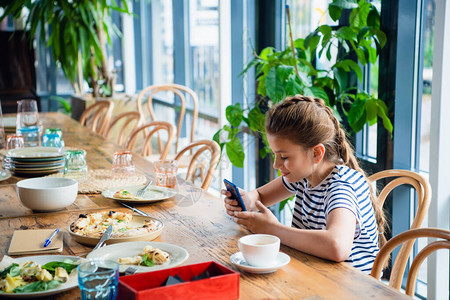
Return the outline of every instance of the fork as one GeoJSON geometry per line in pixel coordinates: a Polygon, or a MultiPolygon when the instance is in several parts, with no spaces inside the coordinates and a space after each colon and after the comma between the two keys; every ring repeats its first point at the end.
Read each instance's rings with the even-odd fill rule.
{"type": "Polygon", "coordinates": [[[127,268],[124,273],[125,273],[125,277],[127,275],[130,275],[135,274],[138,269],[136,268],[138,267],[131,266],[127,268]]]}
{"type": "Polygon", "coordinates": [[[145,192],[151,184],[152,182],[152,180],[150,180],[145,186],[145,187],[139,190],[138,190],[136,195],[139,197],[143,197],[145,193],[145,192]]]}

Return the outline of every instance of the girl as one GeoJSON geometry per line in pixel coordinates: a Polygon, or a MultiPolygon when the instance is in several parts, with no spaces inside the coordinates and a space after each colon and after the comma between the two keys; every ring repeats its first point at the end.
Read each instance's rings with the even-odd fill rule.
{"type": "Polygon", "coordinates": [[[253,191],[247,193],[241,189],[241,195],[248,211],[243,212],[234,199],[228,198],[232,195],[224,189],[226,211],[235,222],[255,233],[263,233],[277,235],[283,244],[313,255],[338,262],[344,261],[369,274],[379,249],[378,238],[382,244],[383,234],[378,235],[378,231],[383,231],[384,223],[382,208],[377,206],[377,202],[349,144],[339,122],[334,116],[332,110],[321,100],[297,95],[283,101],[269,110],[266,115],[266,131],[269,144],[274,154],[274,168],[279,170],[282,176],[253,191]],[[295,194],[295,205],[293,214],[292,227],[282,225],[267,207],[286,199],[295,194]]]}

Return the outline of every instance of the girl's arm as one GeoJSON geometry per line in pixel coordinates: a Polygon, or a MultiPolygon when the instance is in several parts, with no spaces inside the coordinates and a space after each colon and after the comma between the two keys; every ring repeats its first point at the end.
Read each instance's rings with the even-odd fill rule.
{"type": "Polygon", "coordinates": [[[344,208],[337,208],[331,211],[327,219],[327,226],[325,230],[321,230],[299,229],[286,226],[279,223],[275,216],[261,203],[256,202],[256,206],[262,213],[250,212],[235,212],[234,222],[235,221],[255,233],[264,233],[278,236],[283,244],[309,254],[334,261],[340,262],[348,258],[351,252],[356,225],[356,218],[352,212],[344,208]]]}

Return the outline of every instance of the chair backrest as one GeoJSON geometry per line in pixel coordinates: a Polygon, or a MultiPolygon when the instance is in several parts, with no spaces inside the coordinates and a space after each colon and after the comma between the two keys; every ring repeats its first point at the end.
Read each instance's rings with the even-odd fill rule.
{"type": "Polygon", "coordinates": [[[175,135],[175,127],[171,124],[167,122],[163,121],[153,121],[145,124],[139,127],[132,132],[124,146],[129,150],[133,150],[135,148],[137,139],[140,134],[144,137],[142,147],[141,155],[145,157],[152,154],[152,138],[156,132],[159,138],[164,134],[160,131],[165,131],[167,134],[167,139],[163,148],[163,143],[158,142],[158,147],[160,155],[159,159],[164,159],[168,154],[170,150],[171,145],[175,135]]]}
{"type": "Polygon", "coordinates": [[[99,134],[100,135],[104,136],[106,130],[111,118],[114,106],[113,102],[106,100],[97,100],[96,102],[85,109],[80,118],[79,122],[83,125],[87,127],[91,130],[99,134]]]}
{"type": "Polygon", "coordinates": [[[166,84],[162,85],[154,85],[147,87],[140,92],[137,97],[137,109],[141,114],[144,121],[148,121],[145,114],[148,113],[150,117],[150,121],[164,120],[168,120],[163,118],[167,116],[156,117],[153,107],[153,100],[155,95],[160,92],[167,91],[173,93],[175,98],[178,96],[181,106],[178,121],[176,126],[175,153],[177,153],[180,136],[186,111],[187,101],[187,94],[191,99],[193,104],[192,119],[190,131],[190,142],[193,142],[198,115],[198,96],[194,91],[187,87],[176,84],[166,84]],[[143,108],[145,96],[147,97],[146,110],[143,108]]]}
{"type": "Polygon", "coordinates": [[[113,118],[113,119],[110,123],[105,132],[105,137],[111,137],[113,134],[115,138],[117,138],[116,142],[120,145],[124,145],[129,135],[132,132],[141,125],[142,121],[142,117],[140,113],[135,111],[130,111],[126,112],[120,114],[113,118]]]}
{"type": "MultiPolygon", "coordinates": [[[[412,171],[404,170],[395,170],[387,170],[376,173],[368,177],[369,182],[372,183],[384,178],[393,178],[381,191],[378,196],[378,200],[383,205],[387,197],[392,190],[399,185],[408,184],[415,188],[417,195],[418,204],[414,219],[409,229],[414,229],[420,227],[428,211],[431,199],[431,188],[429,182],[421,175],[412,171]]],[[[389,282],[390,286],[400,291],[403,276],[411,250],[414,244],[413,240],[403,244],[397,256],[393,265],[389,282]]]]}
{"type": "Polygon", "coordinates": [[[186,181],[193,180],[194,174],[198,170],[200,173],[200,177],[202,181],[202,185],[201,188],[206,191],[208,189],[211,182],[213,178],[214,172],[219,160],[220,156],[220,147],[215,141],[211,140],[200,140],[191,143],[181,150],[175,157],[177,161],[185,154],[189,151],[195,149],[187,170],[186,181]],[[209,166],[205,165],[201,160],[201,155],[206,151],[210,152],[209,166]],[[206,166],[207,170],[205,175],[206,166]]]}
{"type": "Polygon", "coordinates": [[[414,296],[416,279],[420,267],[424,260],[432,253],[440,249],[450,249],[450,230],[434,228],[417,228],[408,230],[397,235],[388,241],[381,249],[375,260],[374,264],[370,275],[376,278],[380,278],[383,266],[387,261],[392,251],[398,246],[403,243],[414,243],[417,238],[433,238],[444,239],[432,242],[423,248],[416,256],[412,262],[411,267],[408,273],[405,293],[410,296],[414,296]]]}

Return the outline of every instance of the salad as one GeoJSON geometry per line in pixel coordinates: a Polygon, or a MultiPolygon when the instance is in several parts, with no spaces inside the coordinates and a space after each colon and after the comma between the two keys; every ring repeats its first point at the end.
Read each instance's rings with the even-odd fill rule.
{"type": "Polygon", "coordinates": [[[30,261],[19,263],[14,262],[2,270],[0,268],[0,293],[26,293],[44,291],[57,288],[60,285],[68,281],[70,275],[77,266],[72,260],[65,260],[63,261],[52,261],[42,265],[37,264],[36,262],[30,261]]]}

